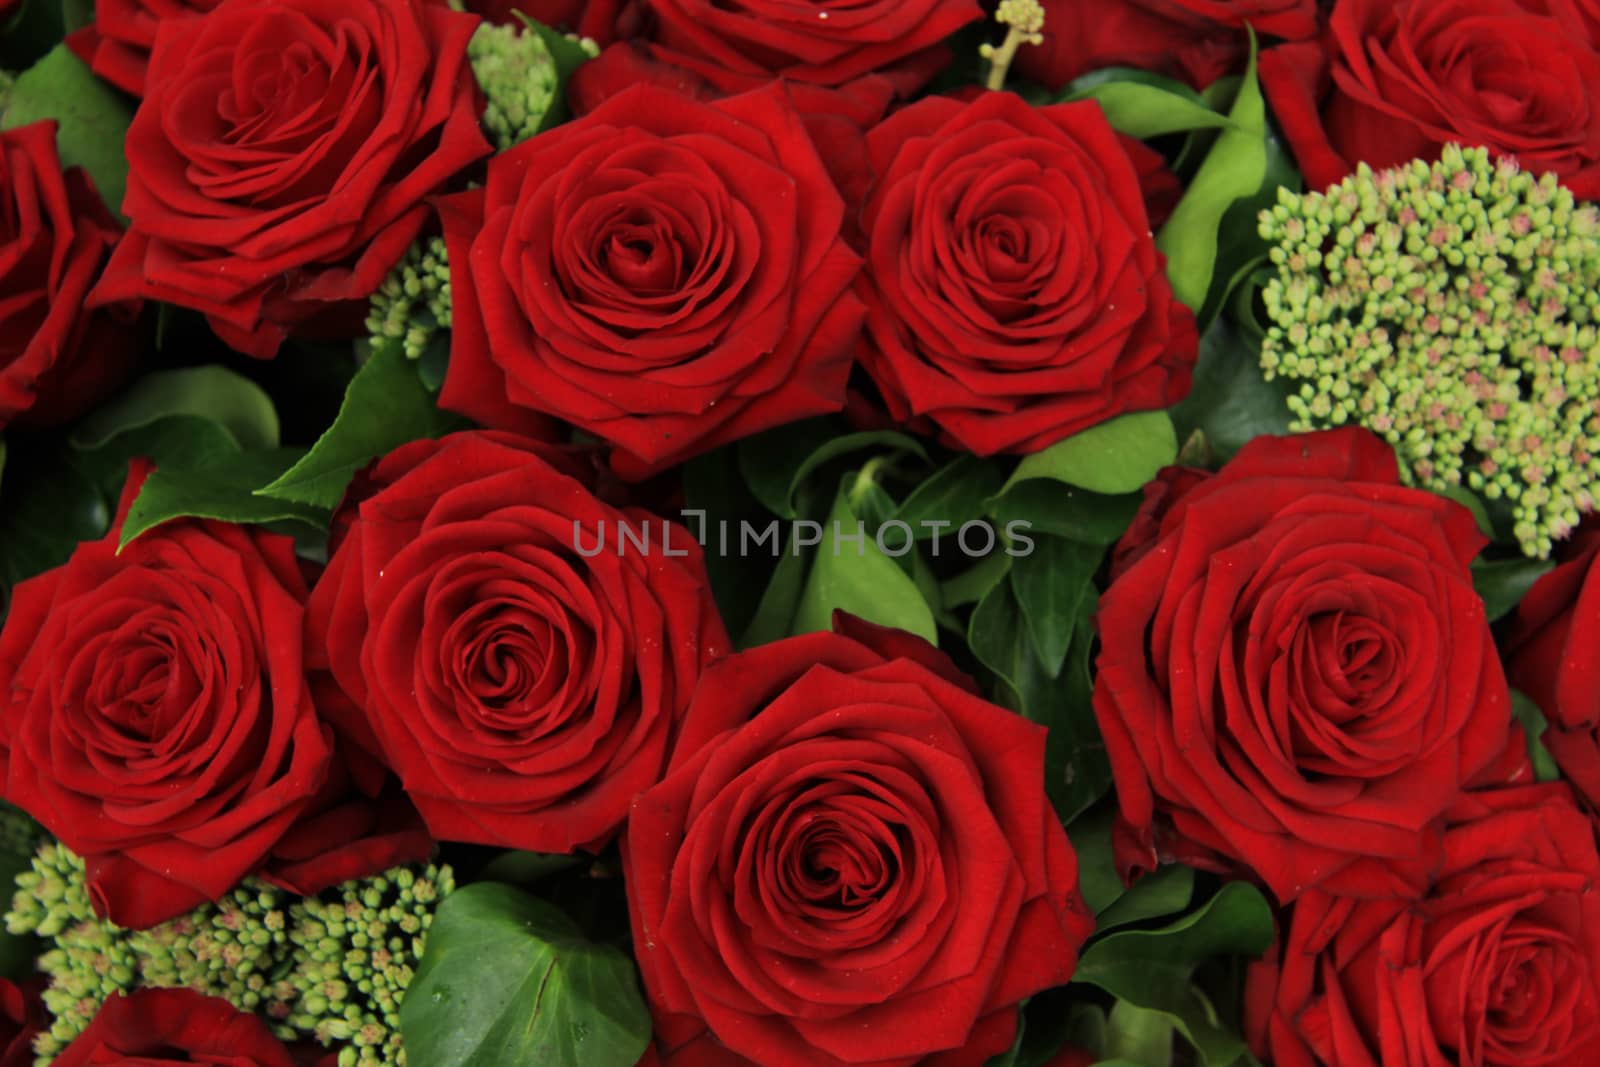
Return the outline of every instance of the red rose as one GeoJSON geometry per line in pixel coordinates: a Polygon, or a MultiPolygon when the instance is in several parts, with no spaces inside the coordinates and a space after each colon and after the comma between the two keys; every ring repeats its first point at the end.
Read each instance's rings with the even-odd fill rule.
{"type": "Polygon", "coordinates": [[[644,26],[643,0],[469,0],[468,9],[496,23],[520,25],[519,15],[525,15],[549,27],[570,30],[603,46],[636,35],[644,26]]]}
{"type": "Polygon", "coordinates": [[[69,421],[95,405],[118,386],[131,365],[132,349],[122,311],[86,312],[84,302],[122,231],[106,209],[85,172],[75,167],[63,172],[56,149],[56,123],[47,120],[0,133],[0,425],[39,426],[69,421]]]}
{"type": "MultiPolygon", "coordinates": [[[[257,868],[321,787],[329,771],[329,739],[312,706],[301,653],[305,588],[290,538],[212,521],[180,520],[157,527],[118,552],[120,520],[103,540],[81,545],[65,565],[18,584],[0,636],[0,786],[5,800],[20,806],[87,861],[96,908],[122,927],[144,928],[219,898],[257,868]]],[[[143,478],[136,470],[124,495],[124,512],[143,478]]]]}
{"type": "Polygon", "coordinates": [[[1508,625],[1506,637],[1506,671],[1511,684],[1535,701],[1555,727],[1572,730],[1600,727],[1600,570],[1594,567],[1600,552],[1600,523],[1592,521],[1582,524],[1572,538],[1561,546],[1558,566],[1537,580],[1520,601],[1508,625]]]}
{"type": "MultiPolygon", "coordinates": [[[[1320,189],[1343,179],[1362,161],[1379,170],[1419,158],[1434,158],[1444,143],[1479,145],[1515,158],[1532,171],[1554,172],[1583,200],[1600,196],[1600,112],[1592,103],[1600,97],[1600,55],[1568,19],[1538,15],[1516,0],[1338,0],[1324,40],[1276,47],[1261,55],[1262,86],[1310,187],[1320,189]]],[[[1549,0],[1550,7],[1570,14],[1570,0],[1549,0]]]]}
{"type": "Polygon", "coordinates": [[[291,330],[358,333],[367,299],[416,236],[428,210],[422,201],[490,150],[479,127],[477,94],[465,48],[479,20],[425,0],[235,0],[202,17],[162,21],[140,106],[126,138],[130,180],[123,208],[132,222],[93,298],[98,302],[141,295],[200,310],[227,344],[256,357],[271,357],[291,330]]]}
{"type": "Polygon", "coordinates": [[[843,617],[839,633],[807,634],[730,656],[707,670],[693,697],[667,779],[635,801],[623,846],[635,950],[654,1015],[661,1063],[681,1067],[825,1067],[870,1063],[875,1067],[979,1067],[1013,1040],[1019,1000],[1068,980],[1093,923],[1078,893],[1076,859],[1043,790],[1044,729],[983,700],[928,643],[843,617]]]}
{"type": "Polygon", "coordinates": [[[782,86],[708,104],[643,85],[490,161],[487,189],[443,202],[454,297],[454,345],[440,404],[499,429],[521,429],[534,413],[554,414],[614,444],[613,467],[626,478],[639,478],[722,444],[773,426],[841,408],[861,308],[847,290],[860,264],[839,237],[844,207],[782,86]]]}
{"type": "Polygon", "coordinates": [[[1035,451],[1123,412],[1166,407],[1186,395],[1198,344],[1194,315],[1175,300],[1152,236],[1136,170],[1098,105],[1089,102],[1033,109],[1011,93],[987,93],[968,103],[929,97],[893,115],[868,135],[869,160],[877,179],[863,213],[869,263],[858,287],[869,307],[861,359],[897,419],[927,415],[954,446],[980,454],[1035,451]]]}
{"type": "Polygon", "coordinates": [[[96,0],[93,22],[68,35],[66,43],[96,74],[123,91],[135,96],[142,95],[151,52],[159,28],[164,20],[197,17],[215,8],[222,0],[96,0]]]}
{"type": "Polygon", "coordinates": [[[87,1029],[53,1060],[54,1067],[102,1067],[106,1065],[137,1065],[141,1067],[174,1067],[185,1064],[226,1065],[230,1067],[295,1067],[295,1061],[261,1018],[237,1010],[229,1002],[184,989],[142,989],[128,996],[117,992],[102,1005],[87,1029]]]}
{"type": "Polygon", "coordinates": [[[1247,24],[1259,35],[1296,40],[1314,35],[1319,21],[1317,0],[1042,0],[1046,15],[1042,46],[1021,48],[1015,65],[1021,74],[1056,91],[1086,72],[1113,66],[1129,66],[1178,77],[1196,87],[1205,87],[1221,76],[1242,69],[1248,56],[1247,24]]]}
{"type": "Polygon", "coordinates": [[[41,999],[46,980],[36,976],[19,985],[0,977],[0,1067],[32,1067],[34,1059],[32,1044],[38,1034],[49,1027],[50,1016],[41,999]]]}
{"type": "Polygon", "coordinates": [[[1152,867],[1161,851],[1218,869],[1244,868],[1286,903],[1313,887],[1363,896],[1416,892],[1436,858],[1441,816],[1467,782],[1492,764],[1509,740],[1509,694],[1468,565],[1484,542],[1468,510],[1434,494],[1401,486],[1393,452],[1365,430],[1348,429],[1284,438],[1256,438],[1214,476],[1174,478],[1144,506],[1165,509],[1153,531],[1136,520],[1145,548],[1131,555],[1100,601],[1097,622],[1101,641],[1094,704],[1112,765],[1120,808],[1119,865],[1125,870],[1152,867]]]}
{"type": "Polygon", "coordinates": [[[381,488],[360,504],[312,597],[308,632],[315,666],[325,666],[364,713],[362,724],[340,723],[348,736],[367,736],[396,773],[437,839],[565,853],[604,843],[622,823],[634,796],[660,779],[669,745],[703,665],[728,647],[697,548],[687,531],[637,510],[620,511],[599,501],[581,480],[583,465],[557,448],[496,433],[473,432],[405,446],[380,462],[371,475],[381,488]],[[651,539],[646,553],[635,540],[620,542],[622,524],[651,539]]]}
{"type": "Polygon", "coordinates": [[[395,867],[427,862],[436,844],[411,801],[397,788],[391,788],[374,797],[364,796],[336,773],[318,800],[276,844],[262,872],[263,880],[301,896],[310,896],[348,881],[372,877],[395,867]]]}
{"type": "Polygon", "coordinates": [[[847,4],[796,4],[783,0],[644,0],[658,20],[654,40],[663,53],[728,91],[736,88],[726,80],[739,80],[741,89],[772,78],[820,86],[841,86],[875,71],[891,75],[908,96],[948,64],[949,54],[940,44],[956,30],[984,16],[976,0],[860,0],[847,4]]]}
{"type": "Polygon", "coordinates": [[[1448,1063],[1472,1067],[1552,1067],[1600,1062],[1600,893],[1600,864],[1590,820],[1575,807],[1565,787],[1555,783],[1474,795],[1465,820],[1444,834],[1444,861],[1430,892],[1419,901],[1342,899],[1313,891],[1297,901],[1281,939],[1283,947],[1250,969],[1245,996],[1246,1030],[1255,1052],[1278,1067],[1439,1067],[1448,1063]]]}

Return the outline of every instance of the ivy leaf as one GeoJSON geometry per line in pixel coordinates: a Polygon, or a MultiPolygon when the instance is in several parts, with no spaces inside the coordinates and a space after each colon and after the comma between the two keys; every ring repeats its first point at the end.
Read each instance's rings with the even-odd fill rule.
{"type": "Polygon", "coordinates": [[[143,377],[110,402],[91,413],[79,422],[68,439],[75,448],[86,451],[98,449],[125,432],[142,428],[170,416],[198,416],[210,421],[224,430],[238,448],[250,450],[273,448],[279,444],[279,419],[268,394],[255,383],[224,367],[212,365],[151,373],[143,377]]]}
{"type": "Polygon", "coordinates": [[[1228,127],[1223,130],[1157,238],[1157,245],[1167,257],[1167,271],[1177,298],[1198,313],[1205,306],[1215,273],[1221,225],[1227,212],[1237,201],[1255,194],[1266,179],[1268,162],[1265,106],[1256,73],[1256,43],[1252,30],[1249,64],[1228,118],[1228,127]]]}
{"type": "Polygon", "coordinates": [[[1077,79],[1061,97],[1063,102],[1091,99],[1099,103],[1112,127],[1124,134],[1141,139],[1198,129],[1219,129],[1229,125],[1229,119],[1210,108],[1194,90],[1173,79],[1133,68],[1108,68],[1077,79]]]}
{"type": "Polygon", "coordinates": [[[369,461],[411,441],[441,436],[465,425],[460,419],[439,410],[397,342],[377,345],[350,383],[335,421],[300,460],[254,491],[260,496],[326,510],[336,509],[355,473],[369,461]]]}
{"type": "Polygon", "coordinates": [[[128,167],[123,145],[133,113],[124,99],[101,81],[62,43],[17,77],[0,117],[0,130],[12,129],[48,118],[58,121],[57,146],[63,167],[82,166],[110,210],[119,217],[127,180],[128,167]]]}
{"type": "Polygon", "coordinates": [[[1022,459],[1002,492],[1030,479],[1051,479],[1102,494],[1122,494],[1138,491],[1177,456],[1178,442],[1172,422],[1163,410],[1126,414],[1083,431],[1022,459]]]}
{"type": "Polygon", "coordinates": [[[634,1067],[650,1041],[651,1023],[629,957],[616,947],[589,942],[573,922],[555,907],[508,886],[483,881],[457,890],[442,902],[428,932],[424,954],[400,1008],[401,1033],[409,1060],[435,1067],[634,1067]]]}
{"type": "Polygon", "coordinates": [[[1103,548],[1049,535],[1037,535],[1032,552],[1016,557],[1010,571],[1011,584],[1043,668],[1051,678],[1059,677],[1071,640],[1078,627],[1086,601],[1092,605],[1096,597],[1093,579],[1103,554],[1103,548]]]}
{"type": "Polygon", "coordinates": [[[1199,357],[1189,395],[1171,410],[1179,434],[1186,439],[1197,429],[1201,431],[1216,458],[1226,460],[1253,438],[1263,435],[1282,435],[1290,432],[1290,413],[1286,402],[1292,387],[1283,379],[1267,383],[1259,364],[1261,342],[1246,337],[1225,317],[1217,319],[1202,338],[1199,357]]]}
{"type": "Polygon", "coordinates": [[[124,521],[120,542],[122,548],[153,527],[179,517],[201,517],[225,522],[259,524],[295,520],[321,527],[328,523],[329,511],[306,504],[256,495],[250,487],[272,481],[303,456],[303,449],[279,449],[216,455],[192,467],[173,465],[159,467],[148,476],[124,521]]]}
{"type": "Polygon", "coordinates": [[[1510,613],[1537,580],[1555,567],[1555,561],[1518,557],[1500,560],[1475,559],[1471,566],[1474,587],[1483,601],[1488,621],[1493,622],[1510,613]]]}
{"type": "Polygon", "coordinates": [[[1221,1020],[1192,983],[1194,972],[1201,964],[1218,956],[1239,955],[1256,958],[1266,951],[1273,938],[1272,909],[1260,892],[1246,883],[1228,883],[1202,907],[1174,923],[1152,930],[1118,930],[1087,947],[1072,979],[1077,983],[1093,985],[1140,1008],[1165,1014],[1200,1053],[1206,1067],[1227,1067],[1248,1055],[1242,1038],[1221,1020]]]}
{"type": "Polygon", "coordinates": [[[801,633],[829,630],[834,610],[843,610],[880,625],[898,627],[937,643],[937,628],[933,612],[913,578],[877,547],[871,530],[866,530],[851,506],[847,486],[841,485],[828,520],[822,526],[821,538],[796,611],[792,632],[801,633]]]}

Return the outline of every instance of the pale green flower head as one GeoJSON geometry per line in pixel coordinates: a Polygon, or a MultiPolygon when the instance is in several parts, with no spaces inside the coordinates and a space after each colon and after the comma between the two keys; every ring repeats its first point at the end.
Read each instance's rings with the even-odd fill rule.
{"type": "Polygon", "coordinates": [[[1278,272],[1263,294],[1271,322],[1260,360],[1268,380],[1281,377],[1300,383],[1289,401],[1297,432],[1353,423],[1375,430],[1394,446],[1408,481],[1440,492],[1461,487],[1510,507],[1515,537],[1526,554],[1544,558],[1596,504],[1591,489],[1600,473],[1600,336],[1595,320],[1600,288],[1600,219],[1594,205],[1578,203],[1553,175],[1534,176],[1480,148],[1445,147],[1438,163],[1418,162],[1378,173],[1364,166],[1324,193],[1298,194],[1281,189],[1278,204],[1261,215],[1261,234],[1275,244],[1269,255],[1278,272]]]}

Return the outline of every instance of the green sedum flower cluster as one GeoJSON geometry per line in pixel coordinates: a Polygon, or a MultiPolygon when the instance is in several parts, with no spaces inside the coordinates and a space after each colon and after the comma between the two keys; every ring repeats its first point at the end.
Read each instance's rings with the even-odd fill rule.
{"type": "Polygon", "coordinates": [[[415,241],[370,299],[370,311],[365,325],[374,342],[401,340],[406,357],[413,360],[419,359],[439,331],[451,329],[452,315],[449,263],[445,242],[440,236],[415,241]]]}
{"type": "Polygon", "coordinates": [[[484,22],[475,32],[468,45],[468,57],[476,80],[488,101],[481,121],[495,147],[504,151],[538,133],[546,114],[556,102],[560,81],[556,62],[540,33],[532,29],[484,22]]]}
{"type": "Polygon", "coordinates": [[[325,1046],[340,1046],[339,1067],[404,1065],[397,1010],[418,962],[437,903],[455,888],[450,867],[397,868],[372,878],[348,882],[317,897],[301,899],[253,879],[220,901],[148,930],[128,931],[95,916],[89,899],[83,860],[55,842],[40,848],[29,871],[22,874],[5,926],[14,934],[32,933],[54,942],[38,963],[51,980],[43,998],[53,1018],[51,1028],[38,1039],[36,1066],[46,1065],[85,1028],[108,996],[142,986],[191,988],[267,1018],[283,1040],[311,1039],[325,1046]]]}
{"type": "Polygon", "coordinates": [[[1357,422],[1387,438],[1413,483],[1444,492],[1460,486],[1510,507],[1516,538],[1526,555],[1544,557],[1596,504],[1589,488],[1600,475],[1600,335],[1600,217],[1593,205],[1581,204],[1551,175],[1536,177],[1482,150],[1447,146],[1439,160],[1376,173],[1365,167],[1322,194],[1296,194],[1281,189],[1277,206],[1261,215],[1261,234],[1275,244],[1270,253],[1278,272],[1263,294],[1271,322],[1260,360],[1268,379],[1283,377],[1300,383],[1289,403],[1297,432],[1357,422]]]}

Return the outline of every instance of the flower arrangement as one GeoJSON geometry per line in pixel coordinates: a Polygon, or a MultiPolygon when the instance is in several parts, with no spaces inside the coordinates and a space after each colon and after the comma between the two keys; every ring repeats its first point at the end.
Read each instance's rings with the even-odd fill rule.
{"type": "Polygon", "coordinates": [[[1600,504],[1600,3],[1557,0],[0,0],[0,1067],[1091,1067],[1568,1067],[1600,1058],[1600,504]]]}

